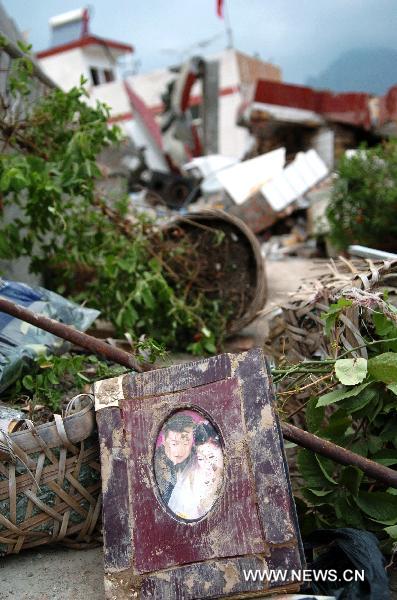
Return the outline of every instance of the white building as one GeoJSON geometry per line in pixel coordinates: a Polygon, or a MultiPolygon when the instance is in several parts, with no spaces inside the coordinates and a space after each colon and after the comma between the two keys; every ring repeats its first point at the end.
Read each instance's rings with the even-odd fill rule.
{"type": "Polygon", "coordinates": [[[132,53],[134,49],[132,45],[98,37],[89,32],[89,17],[87,9],[79,9],[51,18],[49,22],[51,33],[51,44],[48,49],[38,52],[36,56],[46,74],[62,89],[66,91],[79,84],[82,75],[88,82],[88,87],[91,91],[96,86],[101,87],[117,80],[117,62],[121,56],[132,53]]]}
{"type": "MultiPolygon", "coordinates": [[[[99,100],[109,105],[111,109],[111,121],[120,123],[127,133],[132,133],[131,123],[134,118],[128,97],[119,73],[118,60],[124,55],[133,53],[134,49],[132,45],[98,37],[89,33],[89,17],[87,9],[79,9],[50,19],[52,39],[50,48],[36,54],[43,70],[60,87],[65,90],[79,84],[81,75],[88,80],[88,89],[93,103],[99,100]]],[[[257,79],[281,80],[280,68],[232,49],[228,49],[210,59],[219,61],[219,112],[218,147],[221,154],[240,158],[247,150],[249,135],[245,128],[237,126],[236,121],[238,110],[246,96],[247,92],[251,91],[257,79]]],[[[170,81],[175,78],[175,73],[164,69],[127,77],[127,83],[144,102],[155,117],[162,112],[163,106],[161,95],[170,81]]],[[[202,102],[201,83],[197,82],[193,88],[189,104],[195,118],[200,116],[199,106],[202,102]]]]}

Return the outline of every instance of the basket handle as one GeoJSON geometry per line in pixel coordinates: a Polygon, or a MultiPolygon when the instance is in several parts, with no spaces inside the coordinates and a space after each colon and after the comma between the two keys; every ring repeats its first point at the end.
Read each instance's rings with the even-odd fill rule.
{"type": "Polygon", "coordinates": [[[94,398],[93,394],[87,393],[80,393],[72,398],[68,403],[64,412],[64,417],[69,416],[74,413],[83,411],[86,412],[90,410],[94,407],[94,398]],[[88,400],[82,401],[81,399],[85,398],[88,400]]]}

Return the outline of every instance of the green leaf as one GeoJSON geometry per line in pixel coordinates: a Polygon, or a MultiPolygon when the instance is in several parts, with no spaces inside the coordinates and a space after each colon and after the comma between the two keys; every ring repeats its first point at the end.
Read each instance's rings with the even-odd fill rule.
{"type": "Polygon", "coordinates": [[[203,345],[204,349],[210,354],[215,354],[217,350],[215,344],[210,340],[204,340],[203,345]]]}
{"type": "Polygon", "coordinates": [[[32,46],[31,44],[27,44],[26,42],[21,40],[17,40],[17,44],[21,51],[25,53],[27,53],[31,50],[32,46]]]}
{"type": "Polygon", "coordinates": [[[340,359],[335,362],[335,372],[336,376],[341,383],[345,385],[356,385],[362,382],[365,378],[367,374],[367,360],[364,358],[353,358],[351,359],[340,359]]]}
{"type": "Polygon", "coordinates": [[[392,384],[397,383],[397,353],[393,352],[387,352],[376,356],[368,360],[368,373],[376,380],[388,384],[392,384]]]}
{"type": "Polygon", "coordinates": [[[284,448],[287,449],[291,449],[297,447],[297,444],[294,443],[289,441],[284,441],[284,448]]]}
{"type": "Polygon", "coordinates": [[[363,520],[362,514],[357,510],[356,506],[352,506],[348,500],[348,497],[344,496],[340,496],[334,503],[335,511],[336,516],[342,521],[340,525],[346,526],[346,525],[360,529],[364,529],[365,527],[363,520]]]}
{"type": "MultiPolygon", "coordinates": [[[[386,466],[392,466],[397,464],[397,450],[387,449],[377,451],[371,458],[375,461],[386,466]]],[[[396,491],[397,494],[397,488],[396,491]]]]}
{"type": "Polygon", "coordinates": [[[51,384],[55,385],[59,384],[59,379],[58,379],[53,371],[50,371],[47,376],[48,379],[51,384]]]}
{"type": "Polygon", "coordinates": [[[313,397],[309,401],[306,406],[305,416],[306,420],[307,427],[310,432],[314,433],[318,432],[321,426],[322,422],[324,418],[324,407],[316,408],[317,398],[313,397]]]}
{"type": "Polygon", "coordinates": [[[23,386],[28,390],[30,391],[34,389],[35,387],[34,380],[33,382],[33,378],[31,375],[27,375],[23,377],[22,382],[23,386]]]}
{"type": "Polygon", "coordinates": [[[338,319],[340,314],[344,308],[350,307],[352,305],[352,301],[344,298],[340,298],[337,303],[331,304],[327,312],[321,314],[320,318],[325,321],[325,332],[326,336],[329,336],[338,319]]]}
{"type": "Polygon", "coordinates": [[[328,495],[333,493],[333,491],[331,490],[320,490],[316,489],[308,488],[309,491],[315,495],[319,497],[324,497],[328,495]]]}
{"type": "Polygon", "coordinates": [[[368,438],[368,448],[370,453],[373,454],[379,452],[383,445],[383,443],[380,437],[373,435],[369,435],[368,438]]]}
{"type": "Polygon", "coordinates": [[[376,332],[378,336],[386,338],[390,338],[397,337],[397,328],[395,324],[382,313],[378,312],[374,312],[372,315],[372,320],[374,324],[376,332]]]}
{"type": "Polygon", "coordinates": [[[323,488],[330,489],[330,483],[328,479],[328,473],[326,477],[321,467],[314,454],[308,450],[302,448],[298,453],[298,466],[301,474],[305,481],[305,484],[310,488],[323,488]]]}
{"type": "Polygon", "coordinates": [[[395,498],[391,495],[385,492],[369,492],[361,491],[355,499],[355,501],[362,511],[373,520],[386,525],[394,525],[397,521],[397,503],[395,498]]]}
{"type": "Polygon", "coordinates": [[[374,400],[378,398],[378,390],[373,387],[366,387],[359,395],[346,400],[346,402],[343,402],[343,408],[346,414],[351,414],[358,411],[362,409],[374,400]]]}
{"type": "Polygon", "coordinates": [[[346,411],[340,409],[331,415],[328,421],[328,425],[323,430],[324,437],[332,439],[338,438],[341,436],[345,435],[346,431],[351,425],[351,418],[346,416],[346,411]]]}
{"type": "Polygon", "coordinates": [[[340,483],[346,487],[350,492],[353,496],[357,496],[363,476],[363,472],[359,469],[355,467],[351,466],[347,466],[342,469],[340,476],[340,483]]]}
{"type": "MultiPolygon", "coordinates": [[[[324,494],[314,493],[314,489],[310,488],[303,488],[302,493],[303,497],[310,502],[310,504],[317,507],[322,506],[329,505],[334,493],[331,489],[324,494]]],[[[315,490],[318,491],[322,490],[315,490]]]]}
{"type": "Polygon", "coordinates": [[[156,303],[152,293],[149,287],[146,287],[142,289],[142,297],[144,302],[146,306],[147,307],[151,309],[155,308],[156,303]]]}
{"type": "Polygon", "coordinates": [[[351,307],[352,305],[352,301],[344,298],[342,297],[335,303],[330,305],[329,310],[324,313],[322,313],[321,318],[327,318],[327,317],[335,314],[339,314],[344,308],[351,307]]]}
{"type": "Polygon", "coordinates": [[[318,463],[323,474],[329,482],[333,484],[333,485],[337,485],[337,482],[332,478],[331,474],[333,469],[333,462],[315,453],[315,457],[318,463]]]}
{"type": "Polygon", "coordinates": [[[350,397],[358,396],[371,382],[366,382],[352,388],[347,388],[339,390],[334,390],[320,397],[317,403],[317,408],[323,406],[327,406],[333,404],[350,397]]]}
{"type": "Polygon", "coordinates": [[[392,384],[387,385],[387,389],[388,389],[394,394],[397,396],[397,383],[390,383],[392,384]]]}
{"type": "Polygon", "coordinates": [[[397,525],[394,525],[384,528],[384,530],[393,540],[397,540],[397,525]]]}
{"type": "Polygon", "coordinates": [[[91,380],[82,373],[77,373],[77,377],[78,377],[83,381],[87,383],[91,383],[91,380]]]}
{"type": "Polygon", "coordinates": [[[380,438],[385,442],[393,442],[395,439],[397,443],[397,438],[396,425],[394,419],[389,419],[388,421],[383,428],[379,435],[380,438]]]}
{"type": "Polygon", "coordinates": [[[367,457],[368,453],[368,443],[366,439],[360,439],[358,440],[352,444],[351,449],[354,452],[362,456],[367,457]]]}

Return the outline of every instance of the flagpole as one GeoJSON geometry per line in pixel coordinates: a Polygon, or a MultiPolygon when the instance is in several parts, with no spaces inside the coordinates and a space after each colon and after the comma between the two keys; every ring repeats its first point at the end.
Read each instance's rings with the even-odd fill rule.
{"type": "Polygon", "coordinates": [[[227,48],[229,49],[233,49],[234,47],[233,31],[232,29],[229,11],[228,9],[227,0],[224,0],[223,8],[224,10],[224,17],[226,32],[227,44],[227,48]]]}

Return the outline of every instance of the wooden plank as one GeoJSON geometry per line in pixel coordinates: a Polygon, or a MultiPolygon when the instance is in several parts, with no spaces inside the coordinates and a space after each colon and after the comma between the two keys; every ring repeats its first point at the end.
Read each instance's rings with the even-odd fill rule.
{"type": "MultiPolygon", "coordinates": [[[[299,588],[290,578],[284,582],[246,581],[243,569],[302,569],[301,545],[277,416],[274,411],[272,387],[263,353],[256,349],[239,355],[222,355],[202,361],[135,375],[126,375],[96,386],[96,402],[102,461],[104,501],[105,581],[106,597],[113,600],[123,600],[127,598],[181,600],[252,597],[272,591],[299,588]],[[197,416],[215,429],[223,451],[223,480],[217,499],[195,519],[173,513],[168,504],[172,494],[165,498],[156,481],[155,461],[159,446],[172,468],[172,455],[161,437],[164,424],[179,411],[197,416]]],[[[186,458],[189,476],[195,477],[200,448],[187,444],[186,458]]],[[[191,444],[199,444],[194,423],[190,428],[191,444]]],[[[173,490],[184,479],[172,481],[173,490]]]]}
{"type": "Polygon", "coordinates": [[[131,535],[129,517],[128,477],[127,468],[127,461],[125,457],[123,431],[120,409],[116,408],[107,408],[97,412],[97,422],[100,441],[103,507],[104,562],[106,571],[115,571],[127,568],[131,565],[131,535]]]}
{"type": "Polygon", "coordinates": [[[167,394],[186,389],[200,386],[223,379],[229,376],[231,372],[230,363],[230,359],[228,354],[223,354],[218,356],[190,363],[181,364],[166,368],[142,373],[137,376],[133,374],[127,374],[123,380],[123,389],[126,398],[143,397],[150,397],[156,394],[167,394]]]}
{"type": "Polygon", "coordinates": [[[244,400],[244,415],[246,427],[248,432],[247,440],[256,486],[256,491],[261,501],[258,506],[262,525],[266,541],[277,544],[289,542],[295,535],[295,523],[292,505],[293,501],[287,484],[281,439],[277,425],[277,417],[273,408],[268,374],[263,354],[260,350],[255,350],[243,356],[243,361],[238,362],[236,373],[242,382],[242,392],[244,400]]]}
{"type": "MultiPolygon", "coordinates": [[[[246,584],[244,576],[244,570],[248,573],[251,568],[254,572],[257,568],[262,571],[267,565],[265,560],[258,556],[248,556],[240,559],[234,559],[209,561],[200,565],[188,565],[180,568],[151,575],[144,579],[140,592],[142,600],[181,600],[196,600],[202,598],[216,598],[239,594],[246,592],[246,584]]],[[[250,586],[250,593],[257,591],[262,593],[268,586],[259,580],[250,586]]]]}

